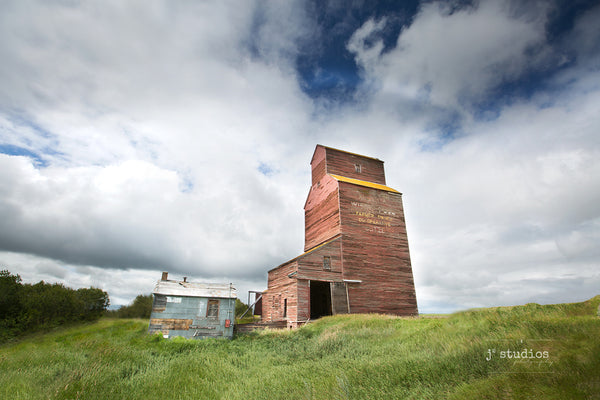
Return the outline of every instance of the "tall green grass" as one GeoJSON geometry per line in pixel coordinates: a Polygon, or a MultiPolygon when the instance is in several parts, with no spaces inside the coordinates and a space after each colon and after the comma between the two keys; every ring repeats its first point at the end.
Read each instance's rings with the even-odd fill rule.
{"type": "Polygon", "coordinates": [[[503,399],[508,398],[587,399],[600,398],[600,319],[596,314],[600,300],[598,296],[584,303],[541,306],[534,304],[524,306],[466,311],[443,318],[403,318],[375,315],[350,315],[325,318],[296,330],[256,332],[238,336],[232,340],[210,339],[197,341],[181,339],[168,340],[147,334],[147,320],[102,320],[96,323],[31,337],[20,342],[0,347],[0,399],[381,399],[440,399],[503,399]],[[547,352],[548,358],[540,362],[517,362],[513,359],[486,356],[490,349],[520,351],[524,348],[547,352]]]}

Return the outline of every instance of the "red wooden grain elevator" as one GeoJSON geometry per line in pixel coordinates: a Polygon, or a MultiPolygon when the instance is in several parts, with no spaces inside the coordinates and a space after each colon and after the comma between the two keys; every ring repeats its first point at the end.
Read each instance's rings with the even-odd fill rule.
{"type": "Polygon", "coordinates": [[[380,313],[407,316],[418,315],[418,311],[411,264],[402,201],[402,194],[386,185],[383,161],[377,159],[323,146],[317,145],[311,162],[312,174],[312,184],[305,206],[305,253],[273,269],[268,272],[268,289],[263,294],[263,322],[287,321],[287,325],[291,327],[322,316],[351,313],[380,313]]]}

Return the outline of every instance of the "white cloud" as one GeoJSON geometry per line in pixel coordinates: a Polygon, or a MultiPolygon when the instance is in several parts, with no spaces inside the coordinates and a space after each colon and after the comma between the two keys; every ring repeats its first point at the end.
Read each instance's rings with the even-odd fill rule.
{"type": "Polygon", "coordinates": [[[598,115],[587,115],[586,106],[599,103],[596,95],[580,95],[576,97],[581,106],[576,108],[574,102],[550,108],[518,104],[506,109],[496,121],[473,124],[466,136],[457,139],[435,152],[409,154],[406,160],[392,161],[400,172],[398,188],[405,192],[407,218],[417,285],[433,303],[444,297],[452,304],[475,306],[548,301],[559,292],[557,282],[566,279],[560,301],[578,301],[594,296],[598,290],[584,283],[590,280],[598,282],[597,273],[599,254],[591,244],[597,242],[600,217],[600,190],[596,183],[600,174],[600,149],[594,132],[600,125],[598,115]],[[403,172],[402,165],[408,165],[411,171],[403,172]],[[480,292],[472,291],[468,288],[479,288],[480,292]],[[532,274],[536,281],[528,280],[532,274]]]}
{"type": "Polygon", "coordinates": [[[480,99],[503,80],[517,77],[546,55],[543,50],[545,13],[543,8],[530,13],[515,16],[505,2],[491,1],[481,1],[476,8],[468,8],[450,13],[444,3],[430,3],[423,5],[414,22],[399,35],[396,48],[385,54],[381,54],[382,44],[369,47],[359,45],[368,36],[382,29],[383,20],[376,24],[370,19],[354,35],[347,48],[355,54],[358,64],[364,68],[369,81],[377,81],[376,107],[397,108],[407,97],[412,102],[419,99],[430,106],[460,109],[480,99]],[[526,51],[542,46],[531,57],[526,51]]]}
{"type": "Polygon", "coordinates": [[[36,153],[49,164],[44,169],[26,157],[0,155],[0,263],[31,282],[46,278],[77,287],[95,285],[109,291],[114,304],[125,304],[141,293],[149,293],[162,270],[200,280],[230,280],[238,284],[241,299],[247,290],[266,287],[266,271],[299,254],[303,247],[303,205],[310,185],[309,160],[317,142],[384,159],[389,185],[405,193],[405,208],[420,310],[425,312],[488,305],[582,300],[596,294],[600,191],[596,183],[600,174],[600,87],[593,49],[600,44],[598,27],[591,22],[599,9],[576,20],[571,47],[560,43],[568,62],[548,83],[548,88],[529,99],[515,99],[487,119],[476,118],[471,108],[504,79],[513,79],[546,61],[559,59],[544,37],[545,7],[519,11],[501,2],[484,1],[477,7],[449,13],[435,2],[426,4],[399,36],[396,48],[384,54],[379,36],[389,22],[386,18],[366,22],[346,44],[362,67],[367,88],[359,107],[341,107],[315,117],[315,105],[301,92],[293,61],[299,44],[310,40],[312,26],[300,3],[282,5],[216,2],[190,3],[140,2],[67,5],[30,2],[3,3],[0,24],[0,141],[36,153]],[[461,131],[454,137],[440,137],[435,124],[458,115],[461,131]]]}
{"type": "Polygon", "coordinates": [[[184,274],[188,271],[198,275],[252,277],[263,276],[267,267],[281,261],[303,244],[277,239],[289,222],[280,216],[291,217],[285,209],[287,195],[257,171],[239,172],[240,181],[230,186],[214,180],[212,194],[199,191],[184,192],[180,190],[180,177],[173,171],[165,170],[143,161],[130,161],[104,167],[57,168],[35,169],[25,157],[0,155],[2,193],[0,207],[4,223],[0,241],[4,250],[17,250],[74,264],[88,264],[111,268],[166,269],[184,274]],[[271,239],[272,245],[256,246],[257,238],[271,239]]]}
{"type": "MultiPolygon", "coordinates": [[[[366,81],[372,96],[368,113],[350,116],[348,121],[337,121],[328,129],[342,131],[340,136],[353,137],[356,148],[377,148],[377,156],[385,160],[389,184],[405,193],[405,207],[420,309],[442,309],[528,302],[580,301],[595,295],[599,254],[591,244],[597,242],[600,217],[600,191],[596,182],[600,174],[600,144],[597,133],[600,126],[596,61],[583,50],[577,62],[554,77],[548,88],[527,100],[514,99],[500,108],[494,118],[481,119],[472,114],[472,106],[504,79],[515,79],[545,61],[555,62],[556,56],[545,41],[544,9],[519,13],[500,2],[481,2],[479,7],[448,14],[436,3],[424,6],[412,25],[401,32],[396,48],[382,55],[378,47],[360,47],[364,38],[380,29],[371,20],[356,32],[349,46],[364,69],[366,81]],[[445,116],[449,109],[460,112],[461,126],[455,137],[444,138],[431,126],[431,121],[445,116]],[[365,138],[360,137],[368,126],[378,127],[365,138]]],[[[597,29],[589,24],[590,15],[577,20],[574,35],[587,36],[581,47],[591,48],[599,43],[597,29]]]]}
{"type": "Polygon", "coordinates": [[[370,39],[371,39],[384,29],[387,19],[383,18],[376,22],[371,19],[364,23],[358,30],[354,32],[347,45],[347,49],[356,56],[357,64],[368,70],[372,70],[379,61],[379,57],[384,47],[383,40],[379,39],[372,43],[368,43],[370,39]]]}

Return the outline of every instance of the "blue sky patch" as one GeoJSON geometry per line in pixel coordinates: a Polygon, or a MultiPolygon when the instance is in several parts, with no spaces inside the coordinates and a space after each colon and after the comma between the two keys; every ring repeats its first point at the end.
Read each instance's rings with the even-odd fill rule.
{"type": "Polygon", "coordinates": [[[47,167],[49,163],[45,160],[38,154],[25,148],[19,146],[8,144],[0,144],[0,153],[15,156],[24,156],[30,158],[35,166],[39,168],[47,167]]]}
{"type": "Polygon", "coordinates": [[[301,45],[300,53],[296,60],[296,65],[302,90],[313,99],[327,99],[342,103],[353,101],[356,90],[362,81],[359,68],[355,61],[353,54],[348,51],[347,44],[354,32],[370,19],[379,20],[385,17],[386,25],[374,40],[381,40],[384,45],[384,53],[394,48],[402,27],[411,23],[418,10],[419,1],[373,1],[352,3],[314,0],[307,3],[308,15],[314,19],[313,24],[318,27],[312,38],[301,45]]]}
{"type": "Polygon", "coordinates": [[[260,173],[268,177],[269,176],[273,175],[275,172],[274,168],[273,168],[269,165],[265,163],[261,162],[257,168],[260,173]]]}

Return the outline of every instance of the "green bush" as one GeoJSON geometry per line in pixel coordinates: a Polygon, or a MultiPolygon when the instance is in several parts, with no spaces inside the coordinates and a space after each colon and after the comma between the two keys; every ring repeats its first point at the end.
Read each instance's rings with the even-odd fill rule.
{"type": "MultiPolygon", "coordinates": [[[[235,316],[238,317],[239,317],[247,311],[248,307],[248,305],[247,305],[240,300],[236,298],[235,311],[235,316]]],[[[246,316],[250,315],[251,313],[250,311],[246,316]]]]}
{"type": "Polygon", "coordinates": [[[0,343],[21,334],[59,325],[79,321],[89,321],[97,319],[101,316],[108,306],[109,300],[108,294],[100,289],[94,288],[85,288],[76,290],[68,288],[61,284],[49,284],[42,281],[35,284],[23,284],[20,276],[11,274],[8,270],[1,270],[0,275],[0,343]]]}
{"type": "Polygon", "coordinates": [[[152,295],[138,295],[130,305],[121,307],[117,310],[113,310],[106,312],[107,317],[120,318],[139,318],[146,319],[150,318],[151,313],[152,309],[153,299],[152,295]]]}

